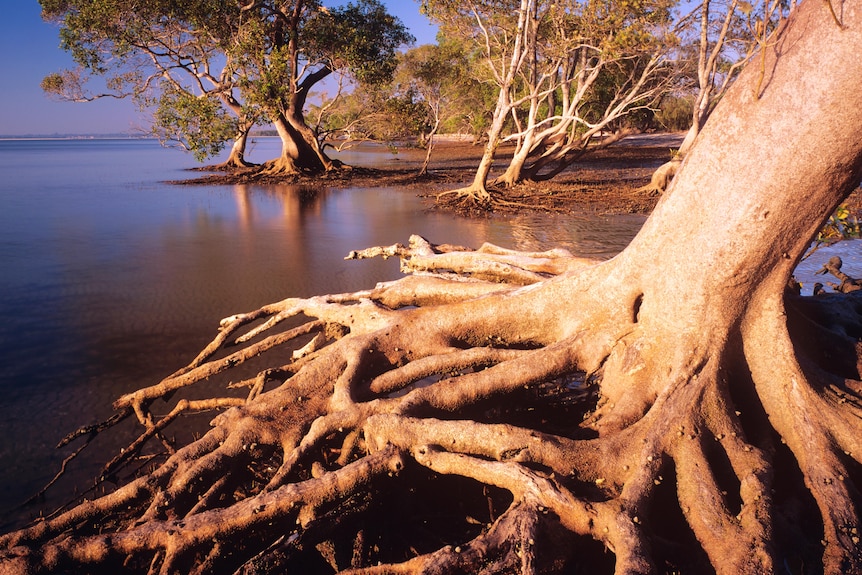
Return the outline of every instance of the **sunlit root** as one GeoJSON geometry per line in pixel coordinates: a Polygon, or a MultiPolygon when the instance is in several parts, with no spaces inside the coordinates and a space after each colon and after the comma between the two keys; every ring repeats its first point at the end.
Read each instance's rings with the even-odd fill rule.
{"type": "MultiPolygon", "coordinates": [[[[493,181],[488,186],[475,184],[462,188],[441,192],[436,195],[436,202],[454,207],[458,209],[466,209],[491,210],[495,207],[503,207],[521,209],[535,209],[535,205],[513,201],[507,198],[507,190],[511,188],[511,183],[500,181],[493,181]]],[[[545,208],[550,210],[554,208],[545,208]]]]}
{"type": "Polygon", "coordinates": [[[191,408],[197,391],[219,400],[229,393],[203,383],[232,385],[239,401],[214,417],[202,437],[154,453],[139,475],[105,495],[0,538],[0,567],[9,574],[120,572],[159,573],[656,573],[862,573],[862,492],[862,291],[805,298],[786,290],[792,272],[819,228],[862,178],[860,123],[862,8],[846,2],[839,28],[821,2],[801,2],[761,60],[769,73],[743,72],[717,106],[666,193],[629,247],[611,260],[585,266],[562,253],[521,255],[492,248],[473,252],[422,243],[365,251],[416,261],[417,275],[360,292],[283,301],[227,320],[211,345],[187,367],[157,385],[119,399],[120,414],[136,414],[146,433],[165,438],[152,402],[163,398],[191,408]],[[806,114],[786,114],[792,101],[805,103],[806,114]]]}
{"type": "Polygon", "coordinates": [[[485,281],[525,285],[537,282],[573,269],[593,264],[597,260],[575,257],[566,250],[558,248],[543,252],[521,252],[507,249],[487,243],[474,251],[459,246],[433,245],[422,237],[413,235],[408,246],[399,244],[351,252],[346,259],[361,259],[379,256],[385,258],[397,256],[401,259],[401,271],[405,273],[424,274],[434,274],[444,278],[473,278],[485,281]]]}
{"type": "Polygon", "coordinates": [[[300,174],[302,171],[295,160],[286,156],[281,156],[283,157],[268,161],[261,165],[260,170],[261,173],[267,175],[279,175],[290,176],[300,174]]]}
{"type": "Polygon", "coordinates": [[[475,184],[454,190],[448,190],[437,194],[436,201],[439,202],[444,198],[450,196],[454,196],[454,201],[458,202],[464,205],[479,207],[488,207],[492,202],[492,195],[488,189],[483,185],[475,184]]]}
{"type": "MultiPolygon", "coordinates": [[[[729,403],[724,369],[733,369],[740,356],[690,358],[659,379],[648,362],[632,372],[632,362],[652,325],[588,291],[575,306],[553,298],[562,283],[575,294],[584,278],[613,285],[613,264],[596,267],[562,252],[522,253],[487,245],[475,251],[431,244],[415,236],[408,248],[398,245],[355,252],[349,257],[398,256],[409,271],[418,260],[422,273],[356,293],[286,300],[225,319],[216,338],[190,365],[158,384],[120,398],[118,408],[138,412],[145,432],[105,467],[108,475],[127,464],[184,411],[231,407],[213,420],[211,432],[169,455],[149,473],[102,498],[0,539],[9,572],[87,571],[93,564],[120,565],[139,572],[211,572],[295,568],[320,562],[345,573],[446,573],[488,566],[489,572],[543,573],[569,565],[601,565],[601,557],[585,558],[574,550],[590,539],[614,554],[617,573],[652,572],[662,563],[717,566],[718,573],[769,572],[784,558],[773,537],[793,528],[778,523],[774,497],[776,443],[750,441],[750,431],[770,425],[754,403],[742,396],[729,403]],[[381,552],[360,518],[373,511],[405,477],[422,477],[450,476],[493,491],[487,514],[425,539],[415,539],[396,554],[381,552]],[[155,418],[147,406],[211,377],[240,372],[251,358],[277,352],[284,364],[232,380],[228,387],[248,388],[247,396],[178,401],[168,415],[155,418]],[[655,538],[668,529],[690,531],[700,548],[684,552],[655,538]],[[538,301],[556,309],[540,329],[529,330],[538,301]],[[680,506],[673,519],[654,503],[658,493],[672,494],[680,506]],[[571,532],[570,544],[541,548],[546,533],[571,532]],[[487,270],[477,279],[475,269],[502,271],[495,282],[487,270]],[[501,263],[535,275],[516,275],[501,263]],[[531,287],[517,287],[528,276],[531,287]],[[63,534],[77,525],[73,538],[63,534]]],[[[830,446],[834,441],[849,453],[862,453],[862,445],[841,404],[809,387],[800,371],[795,376],[825,423],[811,427],[816,452],[786,436],[801,462],[828,454],[848,483],[855,473],[830,446]]],[[[836,513],[823,505],[827,565],[858,564],[846,550],[853,541],[855,512],[836,513]]],[[[842,499],[851,510],[859,494],[812,486],[815,502],[842,499]]],[[[804,463],[803,476],[827,485],[811,463],[804,463]]],[[[843,316],[842,332],[862,324],[860,317],[843,316]]]]}
{"type": "Polygon", "coordinates": [[[659,167],[653,173],[649,183],[633,191],[634,194],[659,195],[665,192],[668,188],[673,178],[680,167],[682,162],[682,158],[677,156],[659,167]]]}

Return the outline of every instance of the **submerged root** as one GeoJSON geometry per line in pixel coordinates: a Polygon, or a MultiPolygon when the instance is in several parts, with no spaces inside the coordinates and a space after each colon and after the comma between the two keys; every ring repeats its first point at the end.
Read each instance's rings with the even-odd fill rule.
{"type": "MultiPolygon", "coordinates": [[[[581,568],[643,574],[666,568],[684,572],[755,573],[820,560],[828,571],[859,572],[862,560],[857,552],[860,461],[858,362],[843,362],[838,376],[822,365],[823,354],[765,334],[787,331],[785,325],[759,325],[777,301],[755,301],[742,329],[682,343],[697,354],[676,354],[669,363],[656,362],[641,343],[661,331],[639,312],[643,295],[636,286],[617,281],[613,262],[597,265],[561,250],[527,253],[486,245],[477,250],[432,244],[415,235],[409,243],[352,252],[348,258],[399,257],[407,277],[359,292],[282,301],[223,320],[217,337],[189,365],[157,384],[122,396],[115,404],[120,413],[135,414],[144,430],[105,470],[111,476],[129,465],[184,412],[221,408],[203,437],[171,452],[139,478],[33,526],[0,537],[0,561],[8,573],[87,572],[97,565],[144,573],[285,571],[362,573],[550,573],[581,568]],[[825,547],[800,547],[794,512],[819,521],[825,547]],[[242,394],[216,393],[210,400],[185,396],[211,378],[242,394]],[[151,408],[156,399],[175,402],[167,415],[157,416],[151,408]],[[393,500],[412,507],[400,517],[392,516],[393,500]],[[783,471],[788,460],[799,463],[796,474],[783,471]],[[820,367],[801,369],[808,356],[820,367]],[[618,290],[611,299],[595,289],[618,290]],[[775,360],[792,367],[779,374],[775,360]]],[[[862,333],[862,318],[844,314],[841,326],[829,321],[819,328],[854,348],[847,332],[862,333]]],[[[814,318],[803,297],[789,309],[794,317],[814,318]]]]}

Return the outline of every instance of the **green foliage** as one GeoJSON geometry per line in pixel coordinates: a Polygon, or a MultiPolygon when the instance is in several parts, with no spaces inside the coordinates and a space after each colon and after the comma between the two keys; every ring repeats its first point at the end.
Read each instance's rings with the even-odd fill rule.
{"type": "Polygon", "coordinates": [[[857,218],[851,214],[847,204],[841,204],[830,217],[818,233],[815,241],[818,243],[830,244],[847,239],[857,239],[862,237],[862,226],[857,218]]]}
{"type": "Polygon", "coordinates": [[[482,101],[483,96],[481,86],[469,73],[471,64],[461,44],[443,41],[438,45],[424,45],[410,50],[401,57],[394,87],[396,92],[416,103],[426,118],[422,133],[426,132],[435,125],[447,132],[461,132],[469,128],[471,115],[482,115],[482,110],[487,110],[486,102],[482,101]]]}
{"type": "Polygon", "coordinates": [[[655,115],[655,119],[661,128],[668,131],[680,131],[687,130],[690,126],[692,122],[693,106],[693,98],[689,96],[681,96],[666,95],[659,104],[659,109],[655,115]]]}
{"type": "Polygon", "coordinates": [[[239,131],[238,120],[229,115],[218,101],[208,97],[196,97],[184,90],[178,90],[168,86],[162,92],[155,111],[153,133],[164,143],[176,143],[192,153],[199,162],[220,152],[224,147],[225,142],[233,138],[239,131]]]}
{"type": "Polygon", "coordinates": [[[306,45],[306,53],[309,60],[316,60],[327,63],[332,69],[347,69],[359,83],[377,85],[391,80],[397,61],[397,51],[400,46],[414,42],[414,38],[399,19],[387,13],[385,7],[377,0],[359,0],[342,7],[318,11],[311,17],[303,28],[301,36],[306,45]]]}
{"type": "Polygon", "coordinates": [[[407,138],[423,134],[429,131],[431,127],[431,122],[425,104],[413,93],[406,93],[396,97],[384,99],[382,117],[384,121],[378,123],[371,135],[376,139],[383,140],[389,140],[407,138]]]}
{"type": "MultiPolygon", "coordinates": [[[[511,129],[524,130],[538,125],[546,133],[551,126],[558,125],[561,133],[575,137],[597,125],[605,125],[614,117],[616,123],[645,125],[653,121],[652,109],[667,80],[665,75],[656,73],[655,54],[676,45],[678,39],[668,31],[673,18],[671,11],[677,0],[539,0],[527,7],[522,28],[517,28],[519,12],[524,9],[520,1],[460,2],[449,0],[423,0],[421,9],[441,25],[441,36],[448,40],[461,42],[470,59],[470,73],[474,79],[497,87],[489,107],[482,108],[491,111],[497,106],[496,97],[501,91],[507,93],[500,104],[504,108],[512,102],[515,110],[499,112],[500,117],[518,116],[519,126],[510,123],[511,129]],[[516,38],[520,38],[521,54],[513,60],[516,38]],[[512,66],[517,67],[515,78],[510,80],[512,66]],[[649,83],[640,82],[644,70],[649,83]]],[[[488,125],[485,118],[477,117],[475,123],[488,125]]]]}
{"type": "Polygon", "coordinates": [[[43,18],[60,24],[61,47],[67,50],[78,64],[79,68],[49,75],[42,84],[46,92],[61,99],[85,101],[103,97],[135,97],[143,107],[160,98],[155,88],[163,80],[175,90],[185,89],[199,97],[209,92],[230,95],[230,74],[213,73],[219,45],[230,37],[230,21],[239,15],[239,5],[221,0],[149,0],[145,2],[131,2],[119,0],[41,0],[43,18]],[[101,76],[107,91],[99,94],[90,94],[86,88],[89,75],[101,76]]]}
{"type": "Polygon", "coordinates": [[[323,127],[329,133],[341,133],[353,138],[369,138],[383,141],[408,138],[423,142],[436,124],[438,133],[470,133],[478,136],[485,131],[494,105],[495,93],[491,85],[478,81],[474,75],[480,63],[473,59],[465,43],[440,36],[440,43],[415,47],[400,55],[393,80],[385,84],[359,86],[350,94],[343,96],[331,107],[323,127]]]}
{"type": "Polygon", "coordinates": [[[844,240],[862,238],[862,223],[852,214],[846,203],[839,205],[820,230],[815,238],[813,243],[800,260],[804,260],[810,257],[822,247],[829,246],[844,240]]]}
{"type": "Polygon", "coordinates": [[[58,95],[63,93],[66,86],[63,75],[60,73],[52,73],[43,78],[40,84],[41,89],[48,95],[58,95]]]}
{"type": "Polygon", "coordinates": [[[398,47],[413,40],[402,23],[387,13],[379,0],[357,0],[339,8],[325,9],[319,0],[261,0],[253,4],[227,0],[149,0],[139,2],[124,0],[40,0],[44,19],[59,23],[62,47],[71,53],[81,70],[54,74],[44,79],[43,89],[57,97],[79,100],[134,95],[144,105],[154,105],[154,129],[168,140],[177,141],[200,157],[210,156],[237,133],[229,130],[249,127],[263,109],[271,122],[288,118],[296,125],[304,123],[305,102],[313,86],[335,70],[344,71],[361,84],[378,84],[388,81],[394,71],[398,47]],[[110,93],[93,96],[85,94],[84,83],[87,74],[101,75],[110,93]]]}
{"type": "Polygon", "coordinates": [[[368,139],[385,142],[413,138],[419,136],[429,129],[429,119],[425,104],[412,93],[394,93],[391,86],[366,86],[358,86],[351,94],[341,97],[330,108],[321,128],[324,133],[354,140],[368,139]]]}

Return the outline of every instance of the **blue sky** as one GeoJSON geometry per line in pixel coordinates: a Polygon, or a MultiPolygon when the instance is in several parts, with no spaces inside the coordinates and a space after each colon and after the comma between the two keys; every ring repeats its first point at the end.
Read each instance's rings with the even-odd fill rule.
{"type": "MultiPolygon", "coordinates": [[[[4,16],[0,21],[0,62],[3,72],[0,78],[0,135],[42,135],[88,133],[119,133],[132,132],[146,125],[146,117],[141,115],[131,102],[106,99],[88,103],[67,103],[52,101],[43,94],[39,86],[43,77],[50,73],[73,65],[71,57],[59,48],[58,28],[41,20],[38,0],[13,0],[4,7],[4,16]]],[[[419,3],[414,0],[381,0],[391,13],[399,17],[417,39],[417,44],[434,43],[436,30],[419,11],[419,3]]],[[[347,1],[330,0],[324,3],[331,6],[343,4],[347,1]]]]}

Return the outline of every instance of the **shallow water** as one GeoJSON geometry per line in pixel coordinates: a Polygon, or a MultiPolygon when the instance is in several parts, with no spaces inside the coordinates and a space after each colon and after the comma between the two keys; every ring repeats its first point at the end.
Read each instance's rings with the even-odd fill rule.
{"type": "MultiPolygon", "coordinates": [[[[147,140],[37,140],[0,142],[0,344],[0,531],[21,514],[3,512],[38,489],[51,478],[70,449],[56,450],[53,445],[68,432],[111,415],[111,402],[122,393],[156,382],[187,362],[213,337],[220,318],[287,297],[353,291],[399,276],[397,261],[344,261],[349,250],[406,241],[415,232],[433,241],[478,246],[487,241],[511,248],[536,250],[562,246],[582,255],[610,257],[627,245],[642,223],[640,215],[610,218],[591,215],[572,217],[532,216],[471,220],[431,211],[415,193],[395,188],[363,189],[322,189],[313,194],[295,186],[175,186],[163,181],[196,176],[185,169],[195,164],[189,156],[147,140]]],[[[120,447],[104,437],[96,449],[88,449],[73,466],[75,481],[94,476],[105,455],[97,452],[120,447]]],[[[386,149],[368,149],[346,153],[342,159],[360,166],[396,161],[386,149]]],[[[252,159],[259,161],[276,155],[277,141],[262,138],[254,143],[252,159]]],[[[46,507],[59,502],[57,494],[72,488],[66,483],[50,495],[46,507]]]]}
{"type": "MultiPolygon", "coordinates": [[[[825,284],[829,282],[840,284],[841,282],[829,274],[818,274],[824,263],[834,256],[840,257],[844,264],[840,270],[854,278],[862,278],[862,240],[856,239],[840,242],[831,246],[825,246],[818,249],[809,257],[800,262],[795,271],[794,276],[802,285],[802,295],[811,295],[815,283],[825,284]]],[[[827,291],[833,291],[827,287],[827,291]]]]}

